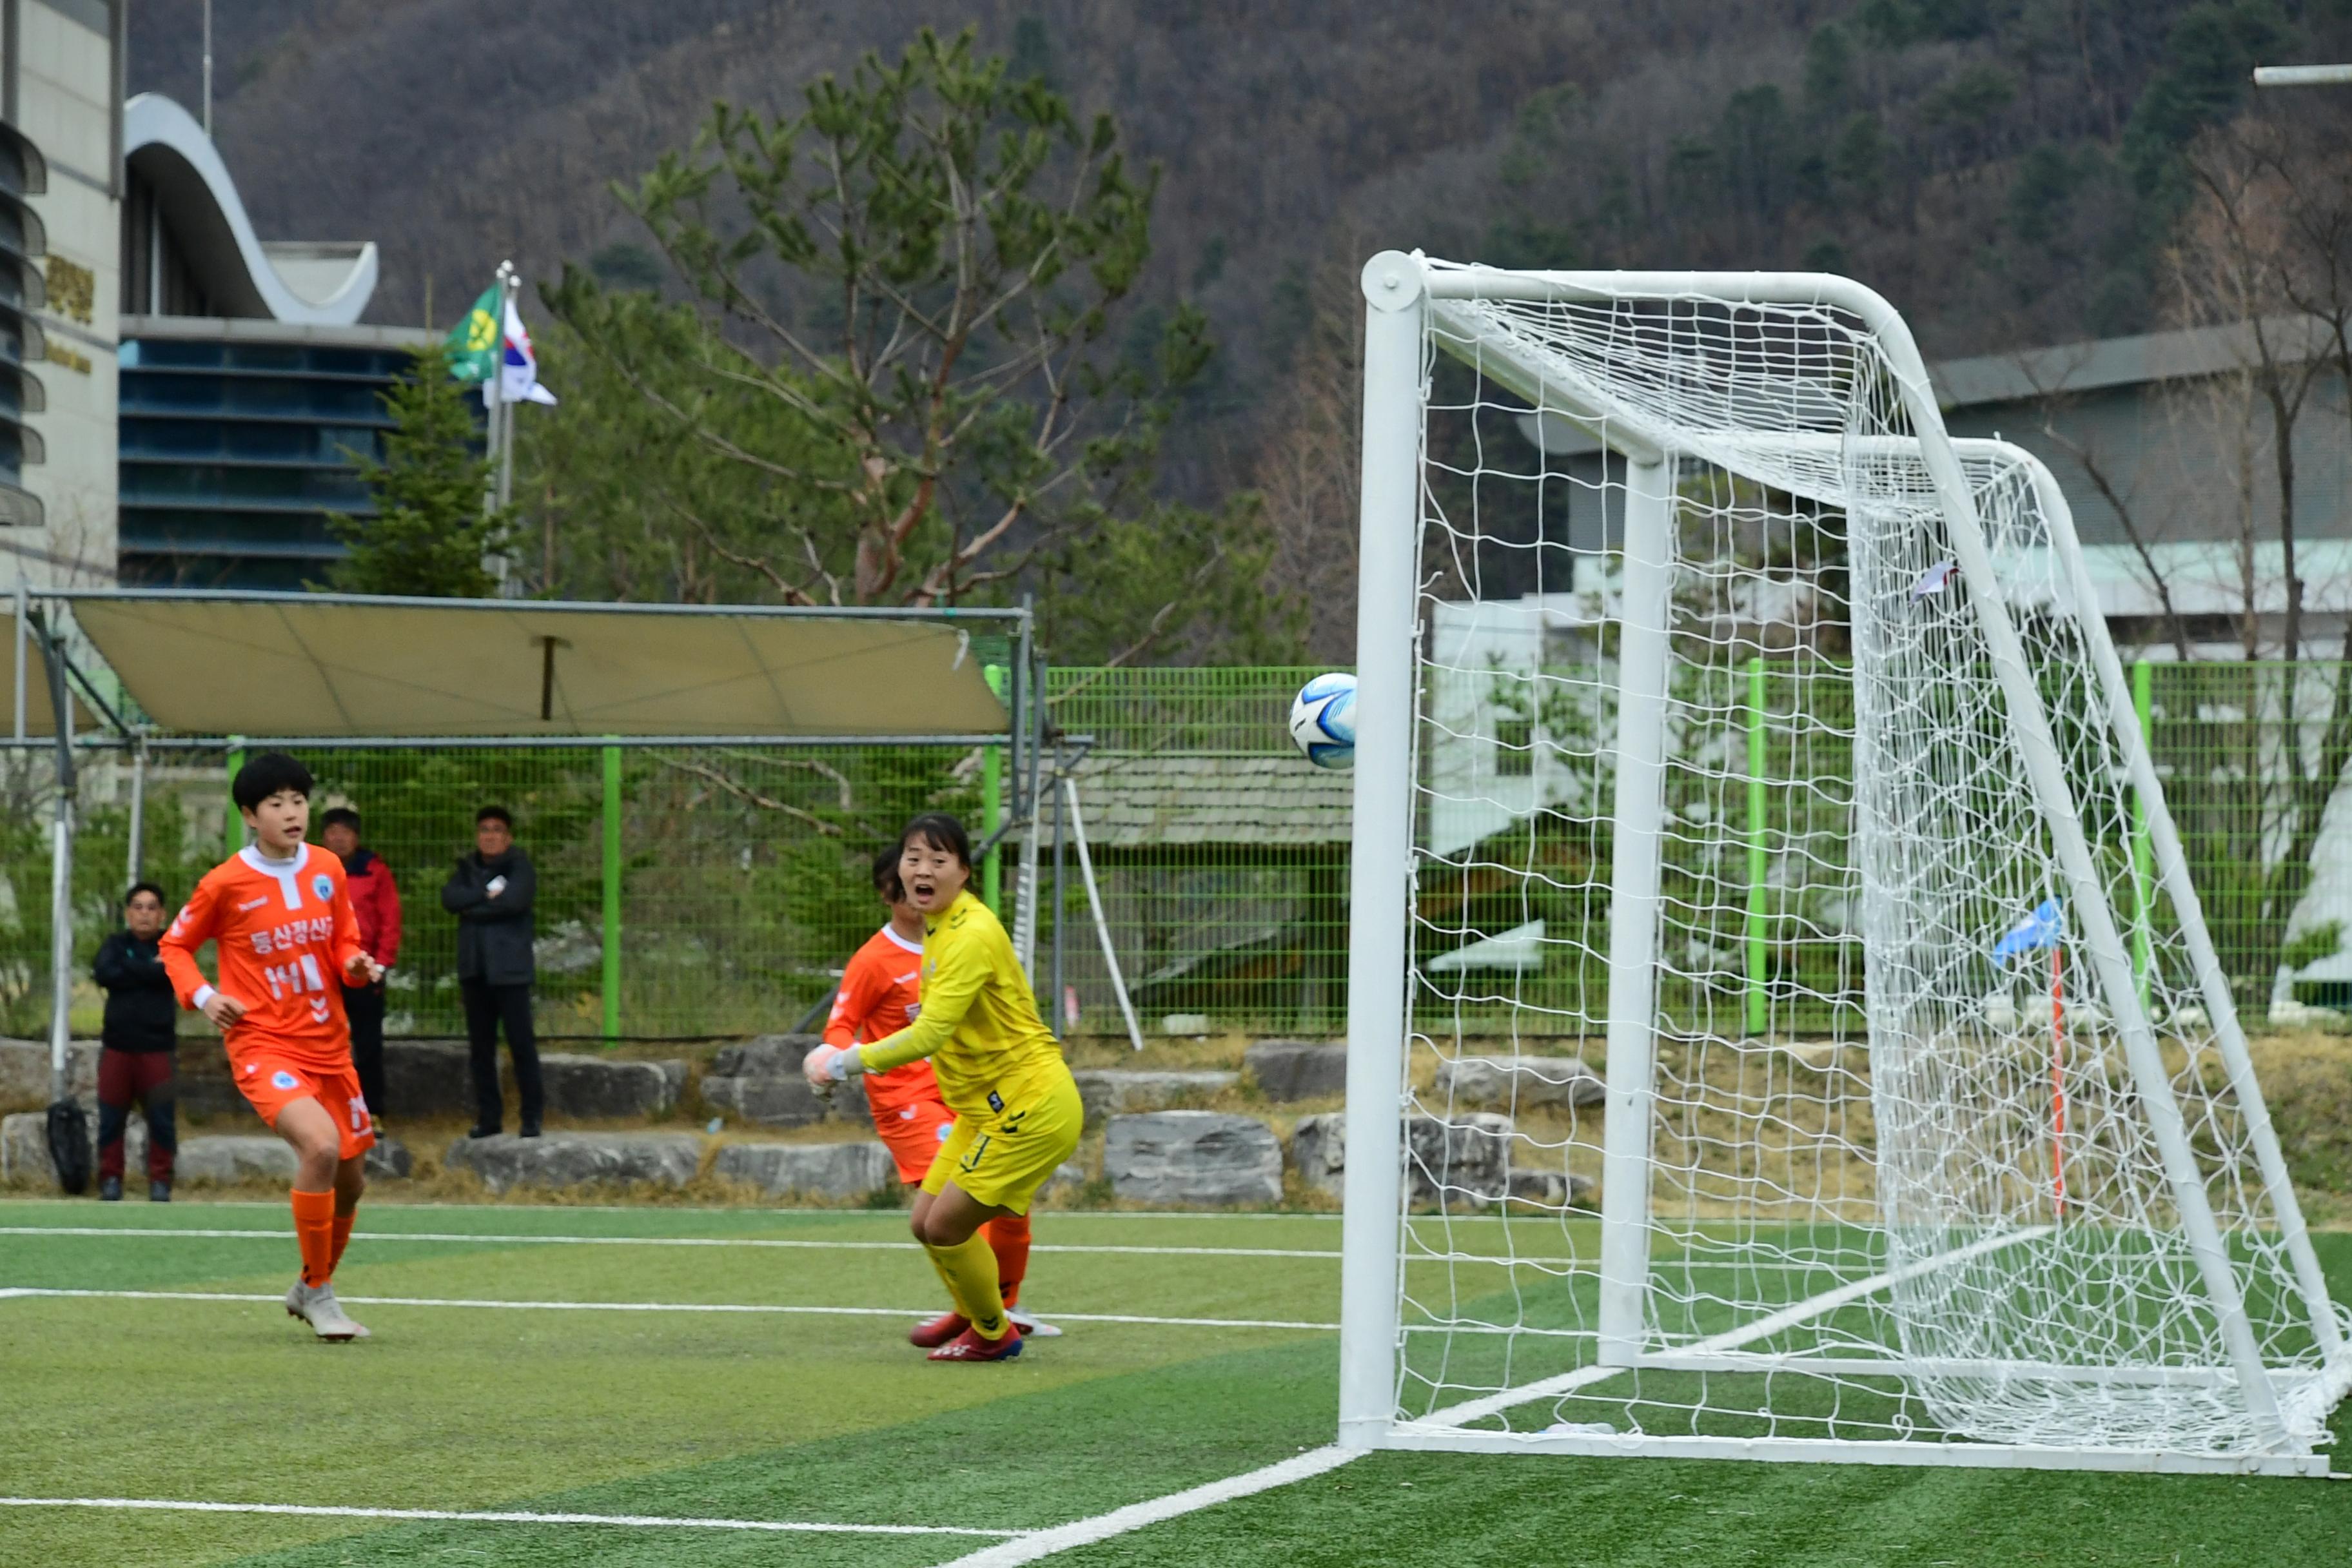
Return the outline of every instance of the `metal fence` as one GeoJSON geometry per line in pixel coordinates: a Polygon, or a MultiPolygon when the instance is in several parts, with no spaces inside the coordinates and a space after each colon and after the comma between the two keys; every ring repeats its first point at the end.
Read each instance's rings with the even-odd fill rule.
{"type": "MultiPolygon", "coordinates": [[[[459,1033],[454,928],[437,896],[483,803],[506,805],[539,868],[540,1022],[550,1036],[586,1039],[714,1037],[790,1028],[821,998],[882,912],[866,888],[866,859],[915,810],[951,809],[986,834],[1006,809],[996,748],[575,748],[303,749],[321,784],[315,805],[352,804],[400,884],[407,919],[388,1026],[411,1036],[459,1033]]],[[[1287,704],[1314,668],[1049,670],[1048,710],[1061,732],[1093,738],[1073,773],[1113,946],[1147,1031],[1337,1034],[1344,1017],[1349,774],[1308,768],[1286,740],[1287,704]]],[[[2137,702],[2227,973],[2252,1024],[2289,1003],[2352,1007],[2352,805],[2336,801],[2352,747],[2352,681],[2334,664],[2137,664],[2137,702]]],[[[1839,756],[1789,720],[1844,698],[1753,669],[1751,854],[1709,875],[1747,880],[1706,898],[1733,911],[1751,1008],[1779,987],[1858,1006],[1862,968],[1848,940],[1777,941],[1789,890],[1773,883],[1776,836],[1807,833],[1814,857],[1836,854],[1839,756]]],[[[39,1035],[47,1016],[47,755],[33,749],[0,760],[0,1034],[39,1035]]],[[[243,835],[225,798],[235,755],[217,744],[151,752],[136,830],[142,869],[178,898],[243,835]]],[[[1073,853],[1055,879],[1052,812],[1039,814],[1037,974],[1041,997],[1074,1033],[1123,1033],[1073,853]]],[[[82,770],[73,903],[80,963],[114,922],[133,853],[131,763],[100,752],[82,770]]],[[[1607,886],[1607,837],[1555,811],[1549,830],[1569,889],[1607,886]]],[[[1515,979],[1569,1020],[1594,976],[1536,971],[1515,979]]],[[[1465,896],[1460,927],[1489,937],[1528,918],[1522,897],[1486,907],[1465,896]]],[[[987,878],[1011,911],[1021,857],[1017,832],[987,878]]],[[[1570,897],[1547,917],[1591,925],[1606,919],[1606,897],[1570,897]]],[[[2110,858],[2144,869],[2144,837],[2126,828],[2110,858]]],[[[100,997],[84,982],[74,1002],[78,1033],[94,1029],[100,997]]],[[[2118,902],[2138,898],[2128,874],[2118,902]]]]}

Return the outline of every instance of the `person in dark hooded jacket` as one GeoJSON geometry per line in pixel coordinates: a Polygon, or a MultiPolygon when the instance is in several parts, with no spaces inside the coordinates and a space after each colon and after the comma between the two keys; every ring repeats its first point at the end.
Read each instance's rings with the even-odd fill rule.
{"type": "Polygon", "coordinates": [[[460,858],[442,891],[442,905],[458,917],[457,973],[465,1009],[478,1112],[472,1137],[496,1136],[502,1129],[503,1106],[497,1057],[498,1032],[504,1026],[521,1104],[519,1134],[528,1139],[541,1135],[543,1097],[532,1017],[535,870],[528,856],[514,843],[511,816],[503,806],[485,805],[477,813],[476,850],[460,858]]]}
{"type": "Polygon", "coordinates": [[[93,963],[93,978],[107,994],[102,1020],[99,1072],[100,1197],[110,1202],[121,1198],[128,1118],[134,1105],[143,1105],[149,1132],[148,1161],[151,1201],[169,1201],[176,1157],[175,1023],[178,1006],[160,957],[158,941],[171,913],[160,886],[143,880],[131,888],[124,903],[125,927],[104,938],[93,963]]]}
{"type": "MultiPolygon", "coordinates": [[[[363,845],[361,815],[350,807],[334,807],[322,814],[322,845],[343,861],[347,888],[358,922],[360,946],[387,973],[394,966],[402,939],[402,907],[398,889],[388,864],[363,845]]],[[[383,1037],[386,1010],[386,981],[380,979],[365,986],[343,986],[354,1067],[361,1081],[362,1096],[381,1137],[383,1119],[390,1113],[383,1058],[383,1037]]]]}

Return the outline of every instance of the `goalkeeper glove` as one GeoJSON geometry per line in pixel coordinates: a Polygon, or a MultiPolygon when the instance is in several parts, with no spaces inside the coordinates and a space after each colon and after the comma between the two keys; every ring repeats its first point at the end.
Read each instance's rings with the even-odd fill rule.
{"type": "Polygon", "coordinates": [[[826,1044],[813,1048],[803,1059],[803,1072],[809,1082],[821,1092],[829,1092],[832,1085],[845,1081],[852,1071],[863,1072],[863,1064],[856,1048],[843,1049],[826,1044]]]}

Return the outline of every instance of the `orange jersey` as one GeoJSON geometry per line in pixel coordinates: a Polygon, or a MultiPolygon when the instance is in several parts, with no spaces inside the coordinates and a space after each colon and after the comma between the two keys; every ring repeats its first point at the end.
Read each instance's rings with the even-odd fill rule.
{"type": "MultiPolygon", "coordinates": [[[[857,951],[846,966],[824,1036],[827,1043],[840,1047],[883,1039],[907,1027],[919,1014],[922,944],[906,941],[886,924],[857,951]]],[[[937,1100],[940,1095],[931,1064],[925,1058],[883,1073],[865,1075],[868,1104],[878,1123],[884,1112],[922,1100],[937,1100]]]]}
{"type": "Polygon", "coordinates": [[[263,1048],[327,1070],[348,1066],[352,1058],[341,984],[346,966],[361,953],[357,923],[339,857],[319,847],[305,845],[295,861],[277,866],[248,847],[204,877],[159,943],[163,961],[182,1006],[199,1008],[214,991],[196,965],[194,952],[207,939],[217,942],[219,990],[245,1005],[247,1012],[225,1037],[231,1061],[263,1048]]]}

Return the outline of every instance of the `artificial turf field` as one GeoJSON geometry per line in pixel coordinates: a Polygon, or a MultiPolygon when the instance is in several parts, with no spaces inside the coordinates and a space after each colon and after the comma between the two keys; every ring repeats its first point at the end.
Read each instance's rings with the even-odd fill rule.
{"type": "MultiPolygon", "coordinates": [[[[1040,1215],[1027,1300],[1069,1331],[1004,1366],[932,1366],[902,1342],[904,1321],[939,1298],[939,1285],[893,1213],[368,1205],[337,1283],[354,1309],[376,1337],[349,1347],[319,1345],[275,1303],[291,1276],[292,1245],[282,1205],[0,1203],[0,1496],[672,1518],[836,1528],[785,1531],[634,1523],[448,1521],[47,1506],[0,1506],[0,1564],[799,1563],[887,1567],[949,1563],[1053,1527],[1259,1468],[1328,1444],[1334,1424],[1339,1226],[1331,1216],[1040,1215]],[[27,1289],[267,1296],[262,1301],[5,1294],[27,1289]],[[869,1244],[794,1247],[598,1244],[623,1237],[869,1244]],[[825,1309],[809,1312],[643,1310],[697,1304],[825,1309]],[[269,1236],[64,1234],[68,1230],[264,1231],[269,1236]],[[1085,1321],[1116,1316],[1214,1320],[1185,1324],[1085,1321]],[[565,1310],[560,1302],[625,1303],[641,1310],[565,1310]]],[[[2352,1557],[2352,1486],[2316,1480],[1384,1454],[1066,1552],[1055,1564],[1691,1564],[2342,1563],[2352,1557]]],[[[2318,1237],[2340,1299],[2352,1299],[2352,1236],[2318,1237]]]]}

